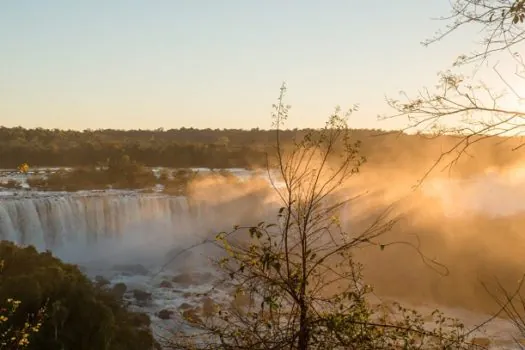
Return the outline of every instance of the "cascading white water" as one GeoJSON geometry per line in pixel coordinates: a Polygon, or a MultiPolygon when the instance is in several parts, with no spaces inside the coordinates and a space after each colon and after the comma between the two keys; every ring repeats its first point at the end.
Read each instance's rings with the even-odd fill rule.
{"type": "Polygon", "coordinates": [[[224,199],[189,200],[185,197],[176,197],[159,194],[144,194],[131,192],[101,193],[90,192],[79,194],[65,194],[0,197],[0,240],[8,240],[23,245],[34,245],[39,251],[50,250],[59,257],[67,261],[80,264],[87,264],[96,261],[109,263],[137,261],[147,264],[149,259],[156,258],[156,263],[165,258],[167,252],[184,248],[210,237],[222,230],[229,229],[243,219],[250,223],[256,222],[270,209],[264,206],[260,198],[245,195],[224,199]]]}
{"type": "Polygon", "coordinates": [[[136,261],[147,263],[150,258],[164,259],[167,252],[178,247],[182,248],[202,238],[207,232],[202,217],[213,218],[211,210],[200,203],[194,204],[191,209],[186,198],[160,195],[126,194],[72,195],[36,196],[25,198],[12,197],[0,199],[0,240],[8,240],[23,245],[33,245],[40,251],[49,250],[59,257],[67,261],[80,264],[89,264],[95,262],[102,264],[136,261]]]}
{"type": "Polygon", "coordinates": [[[0,238],[13,241],[25,245],[33,245],[40,249],[55,249],[69,242],[82,242],[90,245],[100,239],[115,237],[123,234],[126,229],[138,223],[152,222],[164,224],[167,231],[189,215],[187,199],[180,197],[132,195],[118,196],[111,195],[93,196],[71,196],[56,196],[0,200],[0,238]]]}

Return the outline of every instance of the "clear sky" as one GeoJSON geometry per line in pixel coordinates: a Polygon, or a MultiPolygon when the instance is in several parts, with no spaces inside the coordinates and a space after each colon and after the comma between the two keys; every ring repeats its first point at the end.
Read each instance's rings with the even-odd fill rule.
{"type": "Polygon", "coordinates": [[[458,35],[440,44],[426,48],[419,44],[444,25],[430,18],[448,14],[447,0],[317,0],[45,0],[3,1],[0,6],[0,125],[12,126],[83,129],[88,128],[175,128],[179,127],[216,128],[269,128],[271,105],[278,95],[281,82],[287,81],[289,92],[287,102],[292,105],[289,127],[321,127],[334,106],[348,107],[355,103],[361,104],[361,111],[354,115],[350,126],[386,129],[402,125],[375,121],[378,114],[390,111],[383,100],[385,95],[395,96],[402,89],[410,91],[435,82],[436,73],[446,68],[472,41],[472,37],[458,35]]]}

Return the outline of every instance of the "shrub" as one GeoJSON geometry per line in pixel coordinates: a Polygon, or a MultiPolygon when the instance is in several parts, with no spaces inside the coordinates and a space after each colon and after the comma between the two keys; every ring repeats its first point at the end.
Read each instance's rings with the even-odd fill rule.
{"type": "Polygon", "coordinates": [[[360,142],[351,142],[345,116],[336,109],[323,130],[303,136],[295,149],[284,150],[279,141],[280,126],[287,117],[288,106],[283,105],[284,85],[274,114],[277,137],[277,162],[274,166],[279,172],[285,185],[274,189],[282,205],[274,222],[262,221],[252,226],[235,225],[232,231],[219,233],[216,237],[217,244],[223,249],[223,256],[215,261],[226,288],[234,293],[231,302],[219,302],[208,315],[200,315],[194,310],[184,312],[182,317],[196,332],[179,334],[165,343],[173,349],[203,350],[222,349],[295,349],[299,350],[358,349],[467,349],[472,347],[466,340],[467,335],[462,324],[435,311],[429,317],[434,327],[427,327],[423,315],[396,304],[397,311],[370,304],[372,288],[364,283],[361,264],[353,257],[356,251],[374,246],[382,250],[395,243],[382,244],[383,235],[395,222],[382,215],[364,230],[344,228],[338,217],[345,206],[352,199],[339,199],[338,192],[357,174],[364,159],[358,154],[360,142]],[[344,149],[343,156],[333,157],[336,146],[344,149]],[[339,162],[330,162],[334,158],[339,162]]]}
{"type": "MultiPolygon", "coordinates": [[[[32,247],[19,247],[3,240],[0,244],[0,257],[4,262],[3,272],[0,276],[0,301],[13,297],[21,301],[19,311],[10,318],[10,324],[14,327],[23,328],[26,321],[26,315],[36,314],[46,306],[46,314],[40,331],[33,336],[27,349],[38,349],[111,350],[115,349],[144,350],[158,347],[151,333],[149,318],[145,315],[128,311],[116,296],[104,288],[95,286],[76,266],[63,263],[49,252],[39,253],[32,247]]],[[[5,304],[0,306],[6,308],[5,304]]]]}
{"type": "Polygon", "coordinates": [[[20,305],[20,301],[9,298],[4,302],[5,306],[0,308],[0,349],[26,349],[30,343],[31,337],[34,333],[38,332],[41,326],[41,322],[43,315],[44,309],[42,309],[35,315],[25,315],[26,321],[23,325],[13,325],[12,318],[18,314],[18,310],[20,305]]]}
{"type": "Polygon", "coordinates": [[[0,182],[0,187],[2,187],[10,189],[17,189],[21,187],[20,183],[15,180],[11,179],[10,178],[7,182],[1,183],[0,182]]]}

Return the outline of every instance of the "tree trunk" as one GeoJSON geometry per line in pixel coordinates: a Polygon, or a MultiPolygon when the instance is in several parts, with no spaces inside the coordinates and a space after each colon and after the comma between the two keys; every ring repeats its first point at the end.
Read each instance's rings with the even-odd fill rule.
{"type": "Polygon", "coordinates": [[[300,305],[300,324],[298,344],[298,350],[306,350],[308,349],[309,337],[309,329],[307,317],[307,308],[306,301],[302,298],[300,305]]]}

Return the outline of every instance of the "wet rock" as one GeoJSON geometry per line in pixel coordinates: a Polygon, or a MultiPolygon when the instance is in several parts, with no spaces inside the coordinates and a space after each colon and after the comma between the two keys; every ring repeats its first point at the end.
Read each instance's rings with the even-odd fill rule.
{"type": "Polygon", "coordinates": [[[150,272],[143,265],[139,264],[125,264],[123,265],[117,265],[113,266],[113,269],[122,272],[126,274],[135,275],[146,275],[150,272]]]}
{"type": "Polygon", "coordinates": [[[152,299],[152,294],[141,290],[139,290],[135,289],[137,290],[133,290],[133,295],[136,300],[140,302],[144,302],[151,301],[152,299]]]}
{"type": "Polygon", "coordinates": [[[189,310],[185,310],[182,314],[183,318],[188,322],[194,324],[199,324],[203,322],[198,314],[198,311],[195,309],[187,309],[189,310]]]}
{"type": "Polygon", "coordinates": [[[170,319],[173,313],[173,311],[165,309],[164,309],[160,311],[159,311],[157,315],[159,318],[165,320],[170,319]]]}
{"type": "Polygon", "coordinates": [[[252,298],[248,295],[244,293],[240,292],[233,294],[232,306],[237,309],[239,309],[253,305],[254,302],[252,298]]]}
{"type": "Polygon", "coordinates": [[[117,298],[122,299],[127,290],[127,287],[125,283],[120,282],[120,283],[115,284],[111,290],[112,294],[116,296],[117,298]]]}
{"type": "Polygon", "coordinates": [[[179,306],[179,310],[185,310],[190,309],[193,307],[189,304],[187,303],[183,303],[179,306]]]}
{"type": "Polygon", "coordinates": [[[169,281],[164,280],[164,281],[161,282],[159,286],[161,288],[172,288],[173,284],[169,281]]]}
{"type": "Polygon", "coordinates": [[[212,316],[215,312],[215,303],[212,299],[208,297],[204,297],[202,300],[202,312],[203,316],[208,317],[212,316]]]}
{"type": "Polygon", "coordinates": [[[172,282],[184,286],[190,286],[194,284],[195,284],[195,282],[193,278],[190,274],[184,273],[177,275],[172,278],[172,282]]]}
{"type": "Polygon", "coordinates": [[[100,275],[96,275],[98,276],[95,276],[95,282],[97,286],[101,287],[109,285],[111,283],[108,279],[103,276],[100,275]]]}

